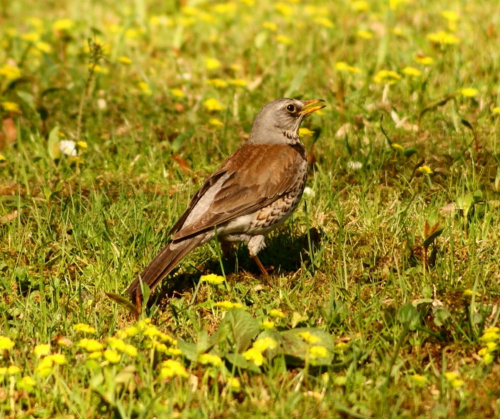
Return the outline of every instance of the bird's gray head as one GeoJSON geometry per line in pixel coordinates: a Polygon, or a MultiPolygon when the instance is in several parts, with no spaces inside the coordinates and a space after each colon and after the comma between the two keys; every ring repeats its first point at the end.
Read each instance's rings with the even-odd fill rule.
{"type": "Polygon", "coordinates": [[[317,99],[303,101],[294,99],[282,98],[269,103],[261,109],[254,122],[249,138],[248,143],[259,144],[284,144],[288,143],[292,144],[299,142],[299,128],[305,116],[327,106],[322,104],[323,100],[317,99]]]}

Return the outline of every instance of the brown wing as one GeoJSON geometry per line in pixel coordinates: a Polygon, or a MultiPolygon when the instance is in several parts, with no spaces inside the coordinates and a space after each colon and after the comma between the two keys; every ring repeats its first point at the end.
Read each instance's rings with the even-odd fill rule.
{"type": "Polygon", "coordinates": [[[192,199],[188,209],[172,229],[175,234],[172,239],[177,240],[188,237],[222,224],[243,215],[252,213],[270,204],[288,192],[296,181],[296,175],[305,161],[305,152],[303,146],[255,144],[251,145],[246,144],[226,160],[221,166],[205,183],[192,199]],[[184,222],[199,202],[202,196],[212,187],[218,187],[219,189],[204,214],[185,227],[184,222]],[[220,179],[226,177],[221,185],[217,184],[220,179]]]}

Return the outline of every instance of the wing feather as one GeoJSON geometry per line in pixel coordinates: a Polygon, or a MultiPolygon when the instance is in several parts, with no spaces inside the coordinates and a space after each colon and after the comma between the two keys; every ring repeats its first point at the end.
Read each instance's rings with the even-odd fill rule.
{"type": "Polygon", "coordinates": [[[270,204],[287,193],[297,180],[296,175],[304,163],[305,151],[303,147],[285,145],[247,144],[239,149],[223,163],[219,169],[207,180],[199,191],[194,196],[187,210],[171,230],[174,234],[172,240],[178,240],[192,236],[215,227],[244,215],[250,214],[270,204]],[[184,225],[189,216],[195,209],[209,189],[214,187],[219,188],[203,214],[188,224],[184,225]]]}

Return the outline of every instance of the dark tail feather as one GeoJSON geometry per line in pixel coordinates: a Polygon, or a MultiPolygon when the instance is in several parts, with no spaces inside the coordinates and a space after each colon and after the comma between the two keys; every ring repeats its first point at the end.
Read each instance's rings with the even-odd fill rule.
{"type": "MultiPolygon", "coordinates": [[[[151,290],[157,286],[185,256],[202,242],[204,236],[202,233],[201,235],[186,239],[176,243],[173,242],[167,245],[153,260],[143,271],[140,275],[142,282],[148,285],[151,290]]],[[[137,293],[141,294],[140,278],[136,278],[130,285],[126,292],[132,296],[137,293]]]]}

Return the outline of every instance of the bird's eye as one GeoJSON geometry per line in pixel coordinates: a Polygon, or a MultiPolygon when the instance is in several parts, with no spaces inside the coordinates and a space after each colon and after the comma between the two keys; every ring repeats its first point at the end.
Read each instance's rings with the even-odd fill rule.
{"type": "Polygon", "coordinates": [[[294,112],[295,110],[295,106],[291,104],[290,104],[285,108],[290,112],[294,112]]]}

